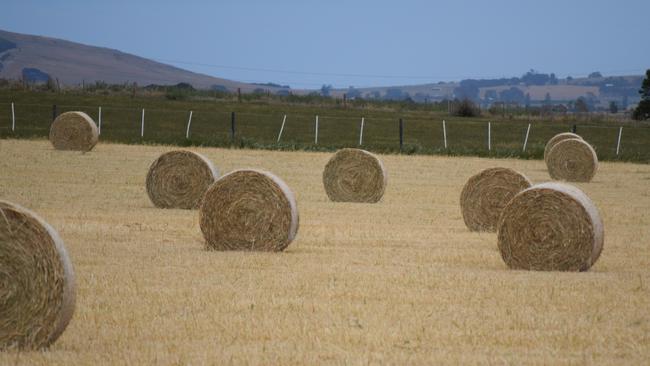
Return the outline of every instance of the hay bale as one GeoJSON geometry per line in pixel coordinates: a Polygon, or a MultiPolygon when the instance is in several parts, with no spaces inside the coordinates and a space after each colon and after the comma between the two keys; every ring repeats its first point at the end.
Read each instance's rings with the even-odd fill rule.
{"type": "Polygon", "coordinates": [[[602,251],[604,239],[604,230],[602,221],[596,207],[586,194],[576,187],[563,183],[551,182],[533,186],[516,195],[504,209],[498,225],[498,246],[503,259],[510,268],[517,269],[552,271],[586,271],[596,262],[602,251]]]}
{"type": "Polygon", "coordinates": [[[326,165],[323,174],[323,182],[327,196],[333,201],[338,202],[355,202],[376,203],[382,198],[387,184],[387,174],[381,160],[373,154],[361,149],[345,148],[336,152],[326,165]]]}
{"type": "Polygon", "coordinates": [[[74,111],[76,112],[67,112],[60,115],[55,119],[51,126],[49,138],[55,149],[59,150],[90,151],[97,144],[99,136],[97,127],[94,121],[84,112],[74,111]]]}
{"type": "Polygon", "coordinates": [[[212,250],[282,251],[292,242],[298,230],[299,218],[295,196],[287,185],[278,177],[268,172],[258,170],[246,169],[233,171],[217,180],[207,191],[200,208],[200,227],[206,241],[206,248],[212,250]]]}
{"type": "Polygon", "coordinates": [[[566,139],[555,144],[550,151],[547,160],[547,166],[549,174],[553,180],[563,180],[573,182],[590,182],[596,173],[598,165],[598,160],[596,152],[588,143],[581,139],[566,139]]]}
{"type": "Polygon", "coordinates": [[[55,341],[62,334],[72,317],[75,306],[75,279],[72,265],[62,241],[55,230],[35,214],[27,209],[0,199],[0,350],[11,349],[19,349],[32,350],[46,347],[55,341]]]}
{"type": "Polygon", "coordinates": [[[554,136],[550,139],[549,140],[545,146],[544,153],[544,159],[546,163],[547,159],[548,154],[553,146],[559,142],[564,140],[573,138],[578,139],[582,139],[582,137],[574,133],[568,132],[564,132],[566,133],[561,133],[554,136]]]}
{"type": "Polygon", "coordinates": [[[460,202],[463,219],[468,228],[473,231],[485,231],[496,232],[498,221],[503,209],[510,200],[517,194],[525,189],[529,188],[532,184],[528,178],[522,174],[511,169],[505,168],[489,168],[471,177],[465,185],[461,193],[460,202]]]}
{"type": "Polygon", "coordinates": [[[149,197],[156,207],[165,208],[193,209],[199,207],[202,198],[207,189],[212,185],[219,175],[218,171],[209,159],[200,154],[185,150],[176,150],[162,154],[150,166],[146,179],[146,187],[149,197]]]}

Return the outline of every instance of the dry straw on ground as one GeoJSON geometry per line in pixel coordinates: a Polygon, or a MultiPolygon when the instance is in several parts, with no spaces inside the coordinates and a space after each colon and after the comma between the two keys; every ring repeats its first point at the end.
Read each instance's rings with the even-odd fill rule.
{"type": "Polygon", "coordinates": [[[529,188],[532,184],[528,178],[522,174],[511,169],[498,167],[486,169],[470,178],[465,185],[461,193],[460,202],[461,209],[464,221],[468,228],[473,231],[485,231],[496,232],[498,221],[503,209],[514,196],[525,189],[529,188]]]}
{"type": "Polygon", "coordinates": [[[604,228],[598,210],[588,196],[578,188],[564,183],[551,182],[536,185],[515,196],[505,208],[499,222],[498,235],[498,246],[503,259],[509,267],[516,269],[555,271],[586,271],[594,264],[601,254],[604,238],[604,228]]]}
{"type": "Polygon", "coordinates": [[[606,161],[598,172],[599,184],[586,184],[585,191],[596,203],[606,225],[606,249],[588,273],[509,271],[496,247],[496,234],[479,235],[466,229],[459,210],[460,191],[470,176],[490,166],[505,166],[525,173],[534,183],[549,178],[542,160],[433,156],[381,155],[392,180],[381,204],[333,204],[323,193],[322,171],[330,156],[319,152],[272,151],[241,149],[195,148],[198,153],[224,163],[223,170],[257,164],[283,178],[297,195],[300,213],[300,233],[284,252],[207,252],[203,248],[204,239],[198,228],[198,212],[154,209],[143,189],[144,171],[167,146],[107,144],[81,159],[71,159],[69,154],[43,154],[51,145],[47,140],[0,140],[0,185],[0,196],[36,208],[62,233],[77,274],[77,312],[63,335],[45,352],[0,352],[0,365],[31,366],[73,365],[242,364],[299,365],[340,364],[506,364],[527,365],[623,364],[642,365],[650,359],[648,311],[650,307],[650,165],[606,161]],[[88,184],[89,170],[98,184],[88,184]]]}
{"type": "Polygon", "coordinates": [[[83,112],[74,111],[72,112],[66,112],[58,116],[51,125],[49,138],[55,149],[60,150],[89,151],[97,144],[99,136],[97,126],[90,116],[83,112]]]}
{"type": "Polygon", "coordinates": [[[387,173],[380,159],[374,155],[364,150],[358,149],[346,148],[336,152],[326,165],[323,174],[323,183],[327,194],[330,200],[337,202],[358,202],[375,203],[382,199],[387,183],[387,173]]]}
{"type": "Polygon", "coordinates": [[[545,162],[547,162],[547,158],[550,151],[553,146],[561,141],[568,139],[582,139],[582,137],[574,133],[568,132],[564,132],[566,133],[561,133],[554,136],[550,139],[549,140],[545,146],[544,153],[544,158],[545,162]]]}
{"type": "Polygon", "coordinates": [[[557,180],[563,180],[573,182],[590,182],[596,173],[598,165],[598,160],[596,152],[588,143],[581,139],[566,139],[555,144],[551,149],[546,160],[548,171],[551,178],[557,180]]]}
{"type": "Polygon", "coordinates": [[[53,343],[64,331],[73,315],[75,306],[75,280],[71,262],[61,239],[53,228],[32,212],[27,209],[9,202],[0,200],[0,349],[40,349],[53,343]]]}
{"type": "Polygon", "coordinates": [[[162,208],[172,208],[189,209],[198,208],[205,192],[217,178],[219,173],[210,160],[200,154],[184,150],[177,150],[162,154],[150,166],[146,180],[146,187],[148,195],[155,206],[162,208]]]}
{"type": "Polygon", "coordinates": [[[295,196],[289,187],[278,177],[268,172],[250,169],[233,171],[217,180],[207,191],[200,209],[200,225],[208,249],[219,250],[282,251],[292,242],[298,230],[299,218],[295,196]]]}

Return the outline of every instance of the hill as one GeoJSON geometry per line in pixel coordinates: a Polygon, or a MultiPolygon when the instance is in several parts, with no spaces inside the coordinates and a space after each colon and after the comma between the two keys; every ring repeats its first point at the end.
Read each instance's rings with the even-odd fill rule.
{"type": "MultiPolygon", "coordinates": [[[[0,30],[0,78],[17,80],[19,79],[31,82],[46,82],[50,77],[65,86],[73,86],[102,81],[110,84],[137,83],[141,85],[159,84],[164,85],[188,83],[197,88],[236,91],[239,87],[244,92],[250,92],[258,88],[258,86],[196,73],[113,49],[91,46],[54,38],[8,32],[0,30]]],[[[267,90],[275,91],[281,89],[271,86],[263,86],[267,90]]]]}
{"type": "Polygon", "coordinates": [[[249,84],[193,72],[116,50],[86,45],[54,38],[14,33],[0,30],[0,79],[24,80],[28,82],[42,83],[52,80],[64,86],[73,86],[100,81],[110,84],[136,83],[140,85],[174,85],[180,83],[190,83],[194,88],[235,92],[239,88],[245,93],[259,91],[282,94],[294,93],[303,95],[317,93],[342,98],[344,94],[349,98],[357,98],[387,100],[411,100],[422,103],[452,99],[469,98],[486,107],[498,102],[523,105],[569,104],[583,97],[591,109],[606,109],[612,101],[624,109],[638,103],[639,97],[637,92],[643,79],[642,75],[614,76],[605,77],[596,71],[587,77],[559,79],[553,74],[544,74],[531,70],[520,77],[493,79],[468,79],[457,82],[442,82],[411,85],[319,90],[298,90],[276,84],[249,84]]]}
{"type": "Polygon", "coordinates": [[[607,108],[610,102],[615,102],[620,107],[625,108],[639,102],[638,90],[643,79],[643,75],[611,76],[603,76],[598,73],[582,78],[555,78],[554,74],[542,74],[532,70],[519,77],[492,79],[466,79],[459,82],[445,82],[397,86],[362,88],[334,89],[330,91],[330,95],[337,97],[347,96],[353,98],[358,97],[374,99],[383,99],[398,100],[411,99],[416,102],[426,102],[441,101],[447,99],[462,99],[466,97],[485,106],[500,102],[523,105],[541,105],[545,103],[560,103],[564,104],[575,101],[579,98],[584,98],[589,105],[590,109],[607,108]]]}

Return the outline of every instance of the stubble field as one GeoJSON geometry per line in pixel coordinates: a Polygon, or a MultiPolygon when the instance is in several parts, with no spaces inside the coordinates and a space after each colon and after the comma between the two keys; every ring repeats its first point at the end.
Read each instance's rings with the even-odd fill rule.
{"type": "Polygon", "coordinates": [[[438,364],[461,363],[560,364],[643,364],[650,358],[650,166],[624,163],[602,163],[593,182],[579,185],[599,207],[605,226],[605,246],[601,258],[588,273],[547,273],[508,270],[496,248],[496,235],[470,233],[463,224],[458,201],[466,179],[483,168],[497,166],[513,167],[537,182],[549,180],[543,161],[423,156],[381,155],[390,176],[384,200],[375,205],[330,203],[320,181],[330,153],[284,152],[199,148],[223,173],[242,167],[264,168],[282,177],[297,195],[301,226],[296,240],[283,253],[205,252],[196,211],[154,209],[143,188],[148,165],[168,146],[132,146],[100,143],[91,153],[56,152],[46,140],[0,140],[0,197],[35,210],[59,231],[71,256],[77,278],[77,310],[63,336],[47,352],[0,352],[1,365],[200,364],[438,364]]]}

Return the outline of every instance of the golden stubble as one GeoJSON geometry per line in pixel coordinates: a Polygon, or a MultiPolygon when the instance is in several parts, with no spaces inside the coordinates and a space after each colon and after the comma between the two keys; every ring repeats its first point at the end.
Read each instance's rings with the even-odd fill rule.
{"type": "Polygon", "coordinates": [[[472,233],[464,226],[458,201],[466,179],[487,167],[504,166],[521,172],[537,183],[550,180],[543,161],[419,156],[381,155],[390,180],[382,201],[376,204],[330,203],[322,186],[322,170],[332,154],[196,148],[225,173],[242,167],[269,170],[285,181],[296,194],[301,224],[296,240],[282,253],[206,252],[196,211],[156,209],[149,201],[144,185],[148,167],[160,154],[174,147],[100,144],[90,153],[55,151],[47,141],[0,140],[0,197],[36,211],[59,232],[72,259],[77,279],[77,310],[66,332],[47,352],[0,353],[0,364],[41,365],[93,364],[397,364],[504,363],[529,364],[644,363],[650,355],[650,165],[602,163],[593,182],[578,184],[599,208],[605,225],[605,243],[601,258],[588,273],[546,273],[509,270],[500,258],[494,233],[472,233]]]}

